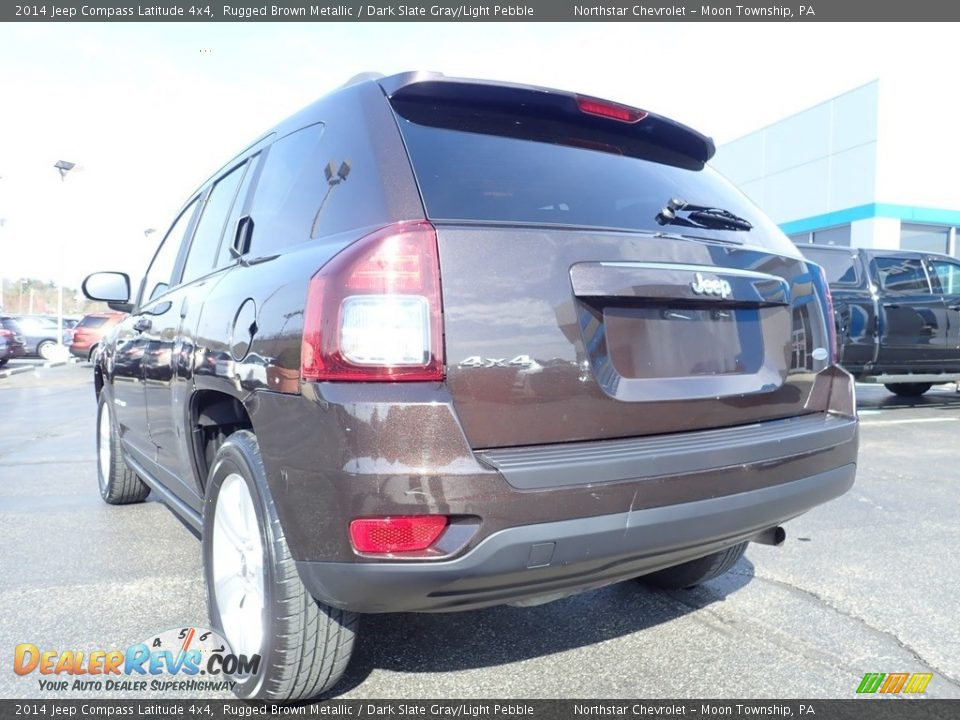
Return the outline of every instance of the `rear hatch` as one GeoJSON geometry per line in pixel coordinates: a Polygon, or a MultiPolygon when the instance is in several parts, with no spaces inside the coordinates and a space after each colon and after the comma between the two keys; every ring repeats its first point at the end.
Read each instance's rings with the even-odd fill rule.
{"type": "Polygon", "coordinates": [[[104,332],[104,328],[110,317],[103,315],[88,315],[83,318],[74,329],[73,338],[73,344],[80,345],[86,345],[97,342],[104,332]]]}
{"type": "Polygon", "coordinates": [[[385,83],[418,182],[427,215],[438,230],[448,387],[469,442],[475,449],[639,436],[745,424],[824,410],[811,394],[814,375],[830,363],[824,292],[817,267],[807,264],[785,236],[756,207],[705,164],[714,151],[712,141],[686,127],[650,113],[557,91],[419,76],[399,77],[385,83]]]}

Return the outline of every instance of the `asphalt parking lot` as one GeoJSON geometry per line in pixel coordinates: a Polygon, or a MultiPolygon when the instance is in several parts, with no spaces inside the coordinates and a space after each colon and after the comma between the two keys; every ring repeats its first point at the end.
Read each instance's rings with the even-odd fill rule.
{"type": "MultiPolygon", "coordinates": [[[[957,435],[960,430],[960,396],[951,385],[907,402],[873,386],[858,388],[862,422],[858,483],[846,496],[787,524],[788,542],[781,548],[753,545],[732,573],[695,590],[663,593],[628,582],[531,609],[504,607],[455,615],[366,616],[352,664],[334,695],[346,698],[532,698],[536,697],[727,698],[850,698],[865,672],[932,672],[927,697],[960,698],[960,589],[957,435]]],[[[95,406],[90,366],[46,367],[0,380],[0,532],[3,538],[0,602],[0,652],[10,661],[15,644],[29,642],[45,649],[121,649],[168,628],[207,624],[198,541],[154,498],[134,507],[110,507],[101,502],[97,490],[94,449],[95,406]]],[[[0,671],[0,698],[83,697],[82,693],[41,692],[36,676],[18,677],[5,662],[0,671]]]]}

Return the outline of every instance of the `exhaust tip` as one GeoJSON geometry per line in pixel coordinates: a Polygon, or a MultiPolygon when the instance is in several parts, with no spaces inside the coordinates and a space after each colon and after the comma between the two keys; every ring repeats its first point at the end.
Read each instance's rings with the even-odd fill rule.
{"type": "Polygon", "coordinates": [[[774,546],[779,546],[783,544],[786,538],[786,530],[781,526],[777,526],[767,529],[759,533],[750,540],[757,543],[774,546]]]}

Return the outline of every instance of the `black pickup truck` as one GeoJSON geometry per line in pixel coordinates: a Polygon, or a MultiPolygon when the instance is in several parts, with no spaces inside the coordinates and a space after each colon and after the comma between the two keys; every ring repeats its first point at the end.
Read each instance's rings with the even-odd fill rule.
{"type": "Polygon", "coordinates": [[[960,261],[949,256],[933,253],[818,246],[799,246],[806,257],[824,267],[834,302],[840,364],[859,381],[881,383],[898,396],[920,396],[934,384],[960,381],[960,261]]]}

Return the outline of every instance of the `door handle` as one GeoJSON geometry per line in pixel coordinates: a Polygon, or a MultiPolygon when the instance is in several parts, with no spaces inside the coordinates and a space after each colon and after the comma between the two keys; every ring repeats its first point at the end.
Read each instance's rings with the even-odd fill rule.
{"type": "Polygon", "coordinates": [[[900,309],[902,306],[898,303],[882,303],[883,307],[889,309],[900,309]]]}
{"type": "Polygon", "coordinates": [[[152,321],[148,318],[139,318],[133,327],[134,331],[141,333],[150,330],[152,327],[152,321]]]}

